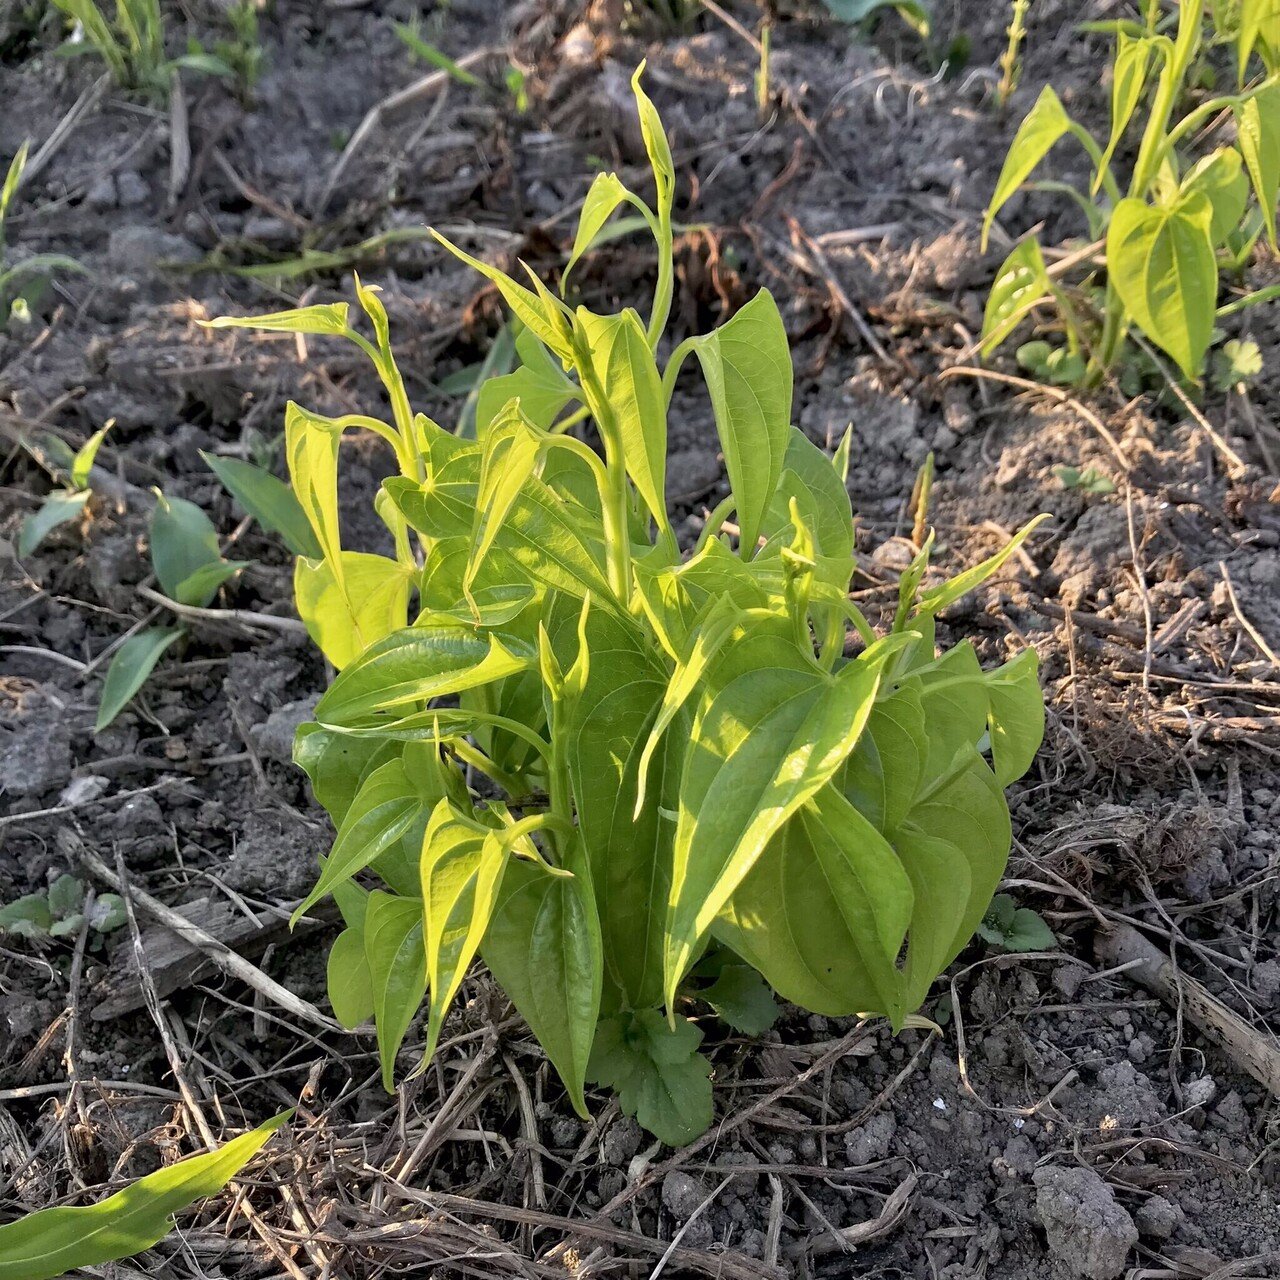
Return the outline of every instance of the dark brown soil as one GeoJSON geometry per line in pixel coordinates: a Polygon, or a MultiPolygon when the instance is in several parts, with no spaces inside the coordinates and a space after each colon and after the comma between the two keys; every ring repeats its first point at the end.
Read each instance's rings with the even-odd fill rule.
{"type": "MultiPolygon", "coordinates": [[[[905,555],[914,472],[932,450],[943,569],[979,559],[1038,510],[1053,516],[1000,581],[946,618],[990,661],[1035,645],[1051,720],[1038,764],[1012,797],[1017,838],[1008,891],[1054,926],[1058,953],[1010,958],[974,942],[924,1010],[944,1031],[890,1033],[790,1011],[762,1041],[716,1043],[718,1129],[684,1154],[657,1149],[603,1097],[590,1127],[573,1117],[536,1046],[483,972],[474,973],[436,1063],[391,1100],[379,1088],[372,1040],[305,1025],[215,968],[162,983],[160,1018],[186,1085],[215,1132],[243,1127],[297,1102],[299,1115],[243,1188],[251,1215],[224,1197],[124,1274],[231,1277],[425,1275],[999,1276],[1278,1276],[1277,1100],[1185,1016],[1098,957],[1096,936],[1112,924],[1134,924],[1274,1051],[1280,1000],[1280,668],[1280,311],[1255,310],[1232,331],[1261,344],[1267,368],[1245,395],[1210,395],[1192,412],[1169,394],[1126,399],[1113,387],[1077,404],[966,373],[999,248],[979,253],[978,221],[1015,125],[1048,77],[1084,118],[1105,117],[1104,42],[1073,24],[1121,12],[1111,0],[1037,0],[1020,91],[1004,115],[991,101],[1006,6],[959,0],[936,4],[941,41],[967,34],[969,66],[948,77],[889,19],[874,44],[788,4],[774,32],[774,108],[757,116],[751,46],[709,11],[678,33],[621,25],[623,5],[453,0],[425,12],[426,34],[456,58],[488,44],[499,51],[479,72],[496,87],[510,61],[526,71],[529,106],[457,84],[377,130],[324,203],[341,145],[376,101],[422,74],[390,29],[417,5],[275,2],[262,17],[267,69],[248,105],[215,80],[185,77],[190,170],[171,190],[171,116],[110,89],[21,193],[8,229],[11,253],[66,252],[89,270],[61,276],[32,325],[0,339],[0,902],[42,886],[88,849],[167,905],[208,901],[274,929],[244,947],[274,979],[323,1009],[326,929],[290,939],[277,925],[310,881],[330,831],[287,756],[292,729],[326,679],[304,637],[266,627],[198,626],[109,731],[92,734],[105,650],[147,614],[145,532],[152,485],[202,504],[250,566],[218,605],[290,617],[290,563],[278,541],[243,523],[197,451],[276,455],[285,399],[338,413],[381,404],[370,371],[329,342],[207,332],[200,318],[351,296],[342,271],[251,281],[214,269],[348,247],[388,229],[440,225],[488,254],[552,273],[571,242],[576,206],[599,164],[642,174],[626,79],[642,56],[681,169],[677,337],[711,325],[763,283],[778,295],[795,346],[797,424],[830,448],[852,422],[864,606],[886,605],[905,555]],[[113,418],[91,520],[64,528],[19,566],[9,545],[50,482],[15,440],[38,427],[77,443],[113,418]],[[1117,484],[1110,496],[1067,491],[1052,469],[1094,466],[1117,484]]],[[[75,1198],[201,1145],[155,1018],[143,1006],[128,928],[109,946],[0,944],[0,1217],[75,1198]]],[[[501,318],[495,295],[428,242],[407,240],[358,264],[382,289],[416,407],[451,423],[462,405],[440,383],[483,357],[501,318]]],[[[36,150],[99,72],[90,60],[53,57],[57,23],[17,4],[0,11],[0,159],[30,136],[36,150]]],[[[681,394],[673,422],[672,496],[692,533],[725,490],[708,412],[681,394]]],[[[621,241],[592,256],[577,281],[588,304],[640,303],[651,283],[645,247],[621,241]]],[[[377,538],[368,502],[388,464],[376,441],[348,437],[347,540],[377,538]]],[[[1050,241],[1082,232],[1060,205],[1037,195],[1011,203],[1000,220],[1015,235],[1042,219],[1050,241]]],[[[218,30],[217,4],[167,5],[174,43],[218,30]]],[[[747,0],[727,6],[753,31],[761,15],[747,0]]],[[[1065,150],[1056,176],[1079,175],[1065,150]]]]}

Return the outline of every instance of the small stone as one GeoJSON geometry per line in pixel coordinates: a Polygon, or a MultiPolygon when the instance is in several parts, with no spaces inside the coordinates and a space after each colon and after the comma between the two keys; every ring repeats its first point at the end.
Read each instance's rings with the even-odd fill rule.
{"type": "Polygon", "coordinates": [[[846,1158],[850,1167],[868,1165],[887,1156],[897,1131],[897,1122],[892,1112],[879,1112],[872,1116],[865,1125],[851,1131],[845,1138],[846,1158]]]}
{"type": "Polygon", "coordinates": [[[1269,960],[1256,965],[1252,975],[1252,987],[1265,1004],[1274,1006],[1280,1002],[1280,961],[1269,960]]]}
{"type": "Polygon", "coordinates": [[[116,175],[116,187],[120,207],[135,207],[147,203],[150,197],[150,192],[146,183],[137,171],[130,170],[116,175]]]}
{"type": "Polygon", "coordinates": [[[638,1123],[633,1118],[623,1117],[608,1127],[601,1141],[601,1153],[603,1162],[608,1166],[623,1168],[639,1150],[642,1144],[644,1135],[638,1123]]]}
{"type": "Polygon", "coordinates": [[[1037,1189],[1036,1210],[1044,1228],[1050,1253],[1072,1274],[1092,1280],[1114,1280],[1123,1273],[1128,1253],[1138,1240],[1138,1232],[1128,1212],[1116,1202],[1112,1189],[1091,1169],[1050,1166],[1039,1169],[1032,1176],[1037,1189]]]}
{"type": "Polygon", "coordinates": [[[155,274],[164,263],[192,263],[201,257],[200,249],[184,238],[148,225],[131,225],[117,228],[110,233],[107,250],[110,268],[123,276],[149,276],[155,274]]]}
{"type": "Polygon", "coordinates": [[[1028,1175],[1034,1171],[1038,1158],[1038,1154],[1034,1145],[1027,1136],[1019,1134],[1011,1138],[1005,1147],[1002,1158],[1006,1167],[1015,1174],[1028,1175]]]}
{"type": "Polygon", "coordinates": [[[1168,1240],[1175,1232],[1185,1216],[1180,1206],[1160,1195],[1153,1195],[1137,1208],[1133,1216],[1135,1224],[1142,1235],[1161,1241],[1168,1240]]]}
{"type": "Polygon", "coordinates": [[[1188,1108],[1208,1106],[1216,1098],[1217,1088],[1216,1082],[1212,1076],[1206,1074],[1187,1082],[1183,1087],[1183,1106],[1188,1108]]]}
{"type": "Polygon", "coordinates": [[[295,736],[299,726],[314,719],[314,712],[319,695],[313,696],[289,703],[274,710],[263,723],[250,727],[249,734],[253,747],[261,756],[286,763],[291,762],[295,736]]]}
{"type": "Polygon", "coordinates": [[[115,183],[113,177],[109,174],[104,174],[97,178],[90,186],[85,197],[85,202],[89,207],[101,210],[115,208],[118,202],[118,197],[115,183]]]}
{"type": "Polygon", "coordinates": [[[682,1224],[688,1221],[706,1199],[709,1193],[707,1187],[698,1180],[680,1170],[671,1170],[664,1178],[661,1194],[663,1204],[676,1220],[682,1224]]]}
{"type": "Polygon", "coordinates": [[[107,776],[87,774],[72,779],[59,795],[58,806],[75,807],[89,803],[104,794],[110,785],[107,776]]]}

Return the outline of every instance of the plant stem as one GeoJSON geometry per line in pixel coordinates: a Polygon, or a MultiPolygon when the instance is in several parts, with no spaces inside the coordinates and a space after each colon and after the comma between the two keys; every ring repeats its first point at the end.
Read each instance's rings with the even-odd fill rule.
{"type": "Polygon", "coordinates": [[[1013,0],[1011,21],[1007,30],[1008,42],[1000,61],[1001,75],[996,92],[997,105],[1003,110],[1017,86],[1020,76],[1020,51],[1025,35],[1025,21],[1031,0],[1013,0]]]}

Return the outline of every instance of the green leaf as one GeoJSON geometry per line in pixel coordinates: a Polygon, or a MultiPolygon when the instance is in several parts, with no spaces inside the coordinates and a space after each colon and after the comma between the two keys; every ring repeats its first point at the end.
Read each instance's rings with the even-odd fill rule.
{"type": "Polygon", "coordinates": [[[583,1088],[599,1015],[603,976],[601,931],[589,871],[577,845],[570,849],[565,866],[573,875],[554,875],[525,859],[511,859],[504,876],[500,896],[481,949],[485,962],[537,1038],[560,1077],[578,1114],[587,1117],[583,1088]]]}
{"type": "MultiPolygon", "coordinates": [[[[589,859],[609,978],[636,1008],[661,1000],[662,942],[674,825],[666,815],[674,810],[682,750],[674,730],[672,740],[654,748],[648,767],[648,802],[636,812],[642,754],[667,688],[667,673],[635,623],[592,609],[584,631],[591,661],[584,687],[570,707],[564,731],[573,794],[586,855],[589,859]]],[[[567,668],[576,657],[577,609],[562,608],[548,625],[557,655],[567,668]]]]}
{"type": "Polygon", "coordinates": [[[248,561],[228,561],[220,560],[202,565],[178,584],[173,599],[180,603],[200,607],[208,605],[224,583],[248,565],[248,561]]]}
{"type": "Polygon", "coordinates": [[[82,514],[91,495],[88,491],[70,493],[61,490],[52,492],[37,510],[24,518],[20,530],[17,547],[18,558],[25,558],[34,552],[54,529],[77,520],[82,514]]]}
{"type": "Polygon", "coordinates": [[[622,203],[627,201],[629,193],[616,174],[601,172],[594,178],[583,203],[572,252],[563,270],[561,278],[561,294],[565,291],[570,273],[575,265],[592,246],[605,224],[622,203]]]}
{"type": "Polygon", "coordinates": [[[285,421],[286,455],[293,492],[340,587],[343,585],[337,490],[338,455],[343,431],[343,422],[314,414],[290,400],[286,407],[285,421]]]}
{"type": "Polygon", "coordinates": [[[809,823],[793,818],[777,834],[724,907],[714,926],[714,935],[757,970],[781,997],[813,1012],[833,1017],[878,1010],[880,994],[861,952],[862,939],[852,937],[836,895],[859,891],[845,860],[836,858],[820,860],[812,844],[809,823]],[[850,883],[833,885],[827,875],[839,877],[850,883]]]}
{"type": "Polygon", "coordinates": [[[940,945],[944,968],[959,953],[974,932],[1003,875],[1011,843],[1010,820],[1002,789],[992,771],[975,750],[969,749],[967,767],[959,768],[945,785],[923,798],[913,809],[908,823],[919,834],[946,841],[957,849],[969,865],[970,883],[969,895],[955,932],[946,946],[940,945]]]}
{"type": "Polygon", "coordinates": [[[340,828],[365,776],[392,756],[400,754],[401,744],[384,742],[372,737],[357,737],[329,730],[314,722],[307,722],[298,727],[293,746],[293,760],[308,776],[316,800],[325,808],[336,827],[340,828]]]}
{"type": "Polygon", "coordinates": [[[871,711],[889,647],[868,652],[832,678],[819,670],[787,640],[757,628],[725,647],[708,673],[705,692],[695,719],[681,779],[664,953],[664,989],[668,1007],[712,922],[770,840],[792,813],[824,786],[853,749],[871,711]]]}
{"type": "Polygon", "coordinates": [[[86,889],[83,881],[69,874],[63,874],[53,881],[49,888],[47,896],[50,909],[55,917],[63,918],[80,911],[85,899],[86,889]]]}
{"type": "Polygon", "coordinates": [[[580,395],[578,387],[549,356],[544,346],[525,329],[515,341],[524,363],[512,373],[487,379],[480,388],[476,400],[475,420],[476,434],[481,435],[502,409],[513,399],[519,400],[521,411],[530,422],[544,430],[550,429],[556,418],[568,403],[580,395]]]}
{"type": "Polygon", "coordinates": [[[761,557],[790,545],[796,533],[791,516],[791,503],[796,504],[804,521],[814,536],[821,561],[818,572],[842,592],[846,590],[853,571],[854,529],[851,501],[844,481],[825,452],[811,441],[798,428],[790,427],[783,470],[768,509],[761,533],[766,539],[766,547],[759,553],[761,557]]]}
{"type": "Polygon", "coordinates": [[[1033,236],[1016,245],[998,271],[986,304],[981,339],[981,352],[985,359],[998,348],[1041,302],[1052,296],[1053,291],[1039,243],[1033,236]]]}
{"type": "Polygon", "coordinates": [[[722,1020],[733,1029],[749,1036],[760,1036],[773,1025],[779,1014],[779,1009],[767,985],[754,969],[745,964],[731,964],[723,967],[713,984],[697,992],[699,998],[711,1006],[722,1020]]]}
{"type": "Polygon", "coordinates": [[[1039,914],[1028,908],[1018,908],[1015,912],[1011,926],[1003,940],[1004,948],[1011,952],[1023,952],[1053,950],[1057,948],[1057,940],[1052,931],[1039,914]]]}
{"type": "Polygon", "coordinates": [[[427,626],[398,630],[369,648],[341,672],[317,705],[315,715],[318,722],[333,728],[359,728],[392,723],[396,712],[409,712],[430,698],[458,693],[532,667],[535,658],[522,643],[511,640],[514,649],[496,634],[480,635],[460,627],[427,626]]]}
{"type": "Polygon", "coordinates": [[[43,936],[50,930],[54,919],[46,893],[35,893],[22,896],[0,908],[0,932],[31,938],[43,936]]]}
{"type": "Polygon", "coordinates": [[[397,756],[374,769],[361,784],[342,823],[319,880],[291,915],[291,928],[318,901],[332,891],[335,885],[352,877],[394,847],[412,826],[424,807],[423,797],[406,772],[405,761],[397,756]]]}
{"type": "Polygon", "coordinates": [[[647,1009],[629,1013],[625,1012],[602,1020],[597,1030],[588,1073],[591,1080],[616,1090],[622,1111],[667,1145],[682,1148],[710,1128],[714,1115],[709,1063],[698,1050],[703,1034],[693,1023],[679,1018],[671,1027],[656,1010],[647,1009]]]}
{"type": "Polygon", "coordinates": [[[342,336],[350,332],[348,321],[349,304],[345,303],[315,304],[302,308],[254,316],[237,317],[223,316],[204,323],[208,328],[241,328],[291,333],[342,336]]]}
{"type": "Polygon", "coordinates": [[[669,228],[674,197],[675,181],[675,168],[664,128],[656,108],[641,86],[641,78],[644,67],[643,61],[632,75],[631,85],[637,104],[642,137],[655,179],[656,189],[656,208],[660,222],[669,228]]]}
{"type": "Polygon", "coordinates": [[[1276,212],[1277,196],[1280,191],[1280,85],[1271,85],[1260,90],[1235,109],[1238,141],[1267,228],[1268,236],[1274,249],[1277,245],[1276,212]]]}
{"type": "Polygon", "coordinates": [[[105,678],[94,730],[100,732],[113,722],[117,715],[141,688],[161,657],[185,632],[179,627],[153,627],[144,629],[127,639],[113,657],[105,678]]]}
{"type": "Polygon", "coordinates": [[[101,445],[114,421],[113,419],[92,435],[75,454],[71,470],[71,481],[76,490],[88,488],[92,468],[101,445]]]}
{"type": "Polygon", "coordinates": [[[783,320],[771,295],[763,289],[725,324],[693,342],[711,397],[719,437],[738,514],[741,550],[744,560],[754,553],[761,525],[779,483],[789,442],[793,376],[789,346],[783,320]]]}
{"type": "Polygon", "coordinates": [[[874,825],[892,838],[908,814],[924,771],[929,745],[924,712],[916,683],[907,682],[886,696],[883,690],[871,712],[866,728],[845,765],[832,781],[874,825]]]}
{"type": "Polygon", "coordinates": [[[156,503],[150,519],[149,532],[152,564],[161,587],[167,596],[184,604],[207,605],[217,590],[218,584],[197,579],[187,600],[180,595],[184,586],[197,572],[222,562],[216,530],[204,512],[196,505],[184,499],[167,497],[157,491],[156,503]],[[202,599],[196,591],[208,591],[202,599]]]}
{"type": "Polygon", "coordinates": [[[24,140],[13,157],[7,170],[4,182],[0,189],[0,234],[3,230],[3,224],[13,199],[16,194],[28,156],[30,144],[29,140],[24,140]]]}
{"type": "Polygon", "coordinates": [[[912,919],[915,888],[889,841],[834,787],[823,787],[799,815],[852,938],[856,940],[861,957],[880,995],[879,1008],[888,1014],[896,1030],[906,1013],[896,961],[912,919]]]}
{"type": "Polygon", "coordinates": [[[1211,233],[1213,206],[1204,192],[1193,192],[1167,207],[1153,207],[1138,199],[1127,198],[1116,206],[1108,231],[1106,249],[1107,271],[1126,309],[1145,336],[1171,356],[1187,378],[1198,379],[1213,331],[1218,278],[1211,233]]]}
{"type": "Polygon", "coordinates": [[[920,597],[918,608],[919,614],[936,615],[991,578],[1009,559],[1039,525],[1050,517],[1046,513],[1035,518],[1022,527],[999,552],[986,560],[946,582],[923,593],[920,597]]]}
{"type": "Polygon", "coordinates": [[[909,943],[903,971],[902,1006],[908,1011],[922,1005],[933,983],[955,956],[957,936],[964,934],[973,891],[973,873],[964,853],[950,840],[926,834],[906,823],[894,839],[895,850],[910,879],[916,899],[908,938],[909,943]]]}
{"type": "MultiPolygon", "coordinates": [[[[604,539],[580,509],[568,502],[535,477],[529,479],[511,508],[495,547],[514,559],[527,579],[580,598],[588,593],[606,603],[610,598],[610,588],[604,571],[604,539]]],[[[480,460],[478,449],[473,455],[459,455],[430,475],[425,485],[398,476],[383,482],[386,490],[413,528],[433,538],[470,537],[478,496],[480,460]]]]}
{"type": "Polygon", "coordinates": [[[526,421],[517,403],[509,403],[488,425],[481,438],[481,465],[474,518],[472,523],[468,561],[463,581],[463,590],[468,595],[487,556],[527,481],[533,476],[543,449],[543,442],[531,424],[526,421]]]}
{"type": "Polygon", "coordinates": [[[219,457],[211,453],[201,451],[202,458],[236,500],[263,528],[279,534],[287,547],[294,555],[315,559],[324,554],[302,508],[289,486],[265,469],[239,459],[219,457]]]}
{"type": "Polygon", "coordinates": [[[1095,197],[1101,189],[1104,177],[1122,137],[1140,101],[1157,44],[1153,38],[1144,36],[1137,38],[1120,31],[1117,35],[1116,51],[1112,67],[1111,112],[1111,132],[1101,162],[1097,164],[1091,192],[1095,197]]]}
{"type": "Polygon", "coordinates": [[[559,357],[568,365],[572,360],[573,353],[568,320],[551,295],[540,288],[539,282],[534,281],[536,292],[531,291],[500,270],[468,254],[453,244],[433,228],[430,233],[447,250],[480,273],[494,284],[514,315],[559,357]]]}
{"type": "Polygon", "coordinates": [[[1240,153],[1232,147],[1222,147],[1198,161],[1182,180],[1181,190],[1184,194],[1199,191],[1207,196],[1213,208],[1210,235],[1214,246],[1221,246],[1239,226],[1247,205],[1249,190],[1249,183],[1240,153]]]}
{"type": "Polygon", "coordinates": [[[418,899],[400,897],[375,890],[369,895],[365,923],[365,950],[372,981],[374,1014],[384,1089],[393,1093],[395,1059],[409,1026],[426,993],[427,973],[423,936],[423,905],[418,899]]]}
{"type": "Polygon", "coordinates": [[[430,1000],[425,1059],[433,1057],[445,1016],[478,950],[495,911],[509,856],[492,831],[487,831],[457,813],[448,799],[442,799],[432,813],[422,842],[420,868],[430,1000]]]}
{"type": "Polygon", "coordinates": [[[116,894],[106,893],[96,897],[89,914],[90,926],[100,933],[110,932],[123,926],[127,919],[127,911],[123,899],[116,894]]]}
{"type": "Polygon", "coordinates": [[[1027,649],[986,678],[985,686],[989,702],[988,723],[994,771],[1001,786],[1007,786],[1023,776],[1030,767],[1043,739],[1045,727],[1045,704],[1038,680],[1038,655],[1034,649],[1027,649]]]}
{"type": "Polygon", "coordinates": [[[922,0],[824,0],[825,7],[839,20],[851,24],[856,24],[885,9],[893,9],[921,38],[927,38],[931,30],[931,22],[928,8],[922,0]]]}
{"type": "Polygon", "coordinates": [[[414,27],[407,24],[397,22],[393,24],[393,29],[400,40],[418,57],[445,72],[458,82],[469,87],[482,88],[484,83],[475,74],[463,67],[436,47],[423,40],[414,27]]]}
{"type": "MultiPolygon", "coordinates": [[[[636,312],[629,308],[618,315],[601,317],[580,306],[577,312],[577,324],[589,348],[592,368],[602,389],[608,412],[615,425],[626,470],[660,529],[666,527],[665,482],[667,443],[666,398],[657,366],[642,323],[636,312]]],[[[599,423],[604,405],[592,404],[593,413],[599,423]]]]}
{"type": "Polygon", "coordinates": [[[1049,151],[1071,129],[1071,121],[1052,86],[1046,85],[1032,109],[1020,124],[1006,157],[990,202],[985,213],[982,226],[981,247],[985,253],[991,226],[1000,209],[1022,185],[1049,151]]]}
{"type": "Polygon", "coordinates": [[[97,1266],[142,1252],[162,1240],[173,1227],[173,1215],[190,1204],[220,1191],[252,1158],[293,1113],[287,1110],[253,1131],[232,1140],[213,1152],[193,1156],[152,1173],[92,1206],[58,1207],[38,1211],[0,1228],[0,1280],[50,1280],[78,1268],[97,1266]]]}
{"type": "Polygon", "coordinates": [[[331,946],[326,967],[327,994],[336,1019],[345,1029],[352,1030],[373,1017],[375,1008],[372,973],[368,961],[363,928],[348,927],[339,934],[331,946]]]}
{"type": "Polygon", "coordinates": [[[408,600],[413,581],[413,571],[399,562],[380,555],[351,551],[340,551],[337,563],[341,565],[341,585],[333,573],[333,562],[300,557],[295,561],[294,584],[296,608],[311,638],[337,670],[341,671],[374,644],[406,626],[408,619],[408,600]]]}

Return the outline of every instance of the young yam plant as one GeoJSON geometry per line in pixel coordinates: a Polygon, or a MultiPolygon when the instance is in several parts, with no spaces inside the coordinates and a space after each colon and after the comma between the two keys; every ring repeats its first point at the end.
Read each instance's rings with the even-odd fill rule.
{"type": "Polygon", "coordinates": [[[295,754],[338,833],[298,917],[332,893],[346,922],[329,958],[330,1000],[345,1026],[374,1019],[387,1089],[411,1018],[426,1001],[428,1059],[470,964],[481,957],[544,1047],[580,1115],[588,1081],[616,1090],[624,1110],[668,1144],[688,1143],[712,1122],[710,1068],[692,1012],[704,1002],[741,1030],[758,1034],[774,1015],[769,991],[823,1014],[881,1013],[899,1028],[981,923],[1006,863],[1011,831],[1003,790],[1030,766],[1045,724],[1033,650],[986,672],[968,643],[936,653],[935,615],[996,572],[1034,526],[981,566],[923,591],[927,549],[904,576],[896,621],[880,636],[849,599],[855,532],[842,469],[791,425],[792,368],[783,318],[765,290],[709,335],[686,338],[663,365],[656,356],[671,306],[674,167],[660,121],[636,76],[634,87],[657,193],[651,205],[609,173],[596,178],[584,206],[574,257],[623,206],[638,212],[659,246],[659,274],[650,315],[572,308],[533,275],[521,282],[439,240],[495,284],[521,326],[518,369],[487,381],[476,400],[473,440],[450,433],[410,408],[377,291],[355,282],[374,340],[356,331],[345,303],[212,324],[341,336],[369,355],[387,392],[392,420],[354,415],[331,419],[290,404],[285,427],[290,480],[319,550],[296,561],[298,612],[338,674],[296,739],[295,754]],[[682,555],[664,502],[668,407],[685,364],[705,381],[732,489],[690,555],[682,555]],[[374,504],[394,543],[394,556],[355,551],[345,544],[336,493],[343,433],[359,427],[382,435],[400,463],[374,504]],[[568,432],[589,417],[600,452],[568,432]]]}
{"type": "Polygon", "coordinates": [[[1275,296],[1276,290],[1260,290],[1219,307],[1221,274],[1240,270],[1263,232],[1276,248],[1276,210],[1280,179],[1280,34],[1273,0],[1248,0],[1213,7],[1216,36],[1233,44],[1240,86],[1236,92],[1205,98],[1183,112],[1181,105],[1194,84],[1199,57],[1209,37],[1205,0],[1182,0],[1173,34],[1165,31],[1158,4],[1145,5],[1146,21],[1102,24],[1115,33],[1109,136],[1098,140],[1069,115],[1052,86],[1046,86],[1016,133],[984,217],[983,248],[997,213],[1016,192],[1030,185],[1033,172],[1058,142],[1069,137],[1084,147],[1093,165],[1087,193],[1052,182],[1038,185],[1071,198],[1083,209],[1093,245],[1063,262],[1084,271],[1073,283],[1064,269],[1049,271],[1036,235],[1018,242],[998,272],[987,304],[980,350],[988,356],[1044,307],[1055,313],[1061,344],[1024,343],[1018,358],[1048,382],[1092,384],[1133,353],[1128,341],[1135,331],[1164,352],[1188,381],[1200,381],[1211,344],[1220,337],[1215,320],[1275,296]],[[1124,165],[1119,159],[1132,134],[1137,136],[1136,154],[1124,165]],[[1099,282],[1091,266],[1101,252],[1106,282],[1099,282]]]}

